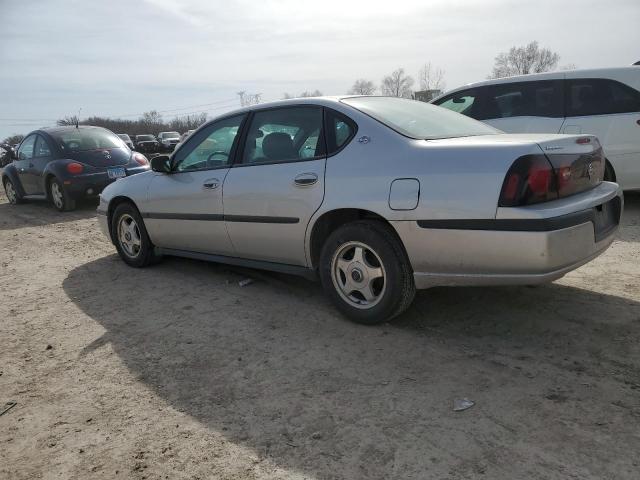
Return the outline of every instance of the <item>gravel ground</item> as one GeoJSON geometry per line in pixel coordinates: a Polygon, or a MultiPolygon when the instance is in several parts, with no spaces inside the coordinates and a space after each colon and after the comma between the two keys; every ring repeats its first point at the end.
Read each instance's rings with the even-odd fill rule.
{"type": "Polygon", "coordinates": [[[168,478],[173,479],[302,479],[412,478],[425,479],[640,479],[640,195],[628,196],[620,237],[604,255],[553,284],[535,288],[437,288],[419,293],[412,308],[395,323],[372,328],[351,324],[336,313],[317,285],[298,278],[171,258],[150,269],[128,268],[98,231],[92,203],[62,215],[42,202],[11,207],[2,194],[0,208],[0,405],[12,400],[18,404],[0,417],[0,479],[168,478]],[[453,412],[453,400],[465,396],[477,404],[464,412],[453,412]],[[242,288],[237,283],[247,276],[257,281],[242,288]]]}

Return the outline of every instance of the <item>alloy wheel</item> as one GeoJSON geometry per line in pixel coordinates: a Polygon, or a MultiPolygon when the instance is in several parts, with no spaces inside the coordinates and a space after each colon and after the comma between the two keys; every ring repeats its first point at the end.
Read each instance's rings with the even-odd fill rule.
{"type": "Polygon", "coordinates": [[[331,275],[334,286],[341,297],[349,304],[360,309],[369,309],[378,304],[384,295],[386,288],[386,272],[378,254],[369,246],[360,242],[351,241],[342,245],[336,250],[331,263],[331,275]]]}
{"type": "Polygon", "coordinates": [[[120,218],[118,222],[117,234],[120,245],[125,254],[131,258],[135,258],[140,254],[141,248],[141,237],[140,230],[135,220],[131,215],[123,214],[120,218]]]}
{"type": "Polygon", "coordinates": [[[63,193],[59,184],[54,180],[51,184],[51,196],[54,204],[58,209],[62,209],[64,205],[64,198],[63,193]]]}
{"type": "Polygon", "coordinates": [[[7,181],[5,185],[5,189],[6,193],[8,199],[11,204],[15,204],[17,200],[17,195],[13,185],[11,181],[7,181]]]}

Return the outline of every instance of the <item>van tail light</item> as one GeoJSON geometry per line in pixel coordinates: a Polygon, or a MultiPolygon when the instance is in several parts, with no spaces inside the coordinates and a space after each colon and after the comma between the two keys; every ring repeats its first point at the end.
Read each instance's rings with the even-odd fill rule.
{"type": "Polygon", "coordinates": [[[149,162],[145,156],[140,153],[135,152],[134,154],[133,152],[133,158],[139,165],[144,166],[149,165],[149,162]]]}
{"type": "Polygon", "coordinates": [[[75,162],[71,162],[66,165],[66,169],[69,173],[74,175],[82,173],[84,169],[83,165],[79,163],[75,162]]]}
{"type": "Polygon", "coordinates": [[[602,149],[598,148],[594,152],[586,154],[571,154],[529,155],[518,158],[511,166],[504,180],[500,196],[499,206],[508,207],[528,205],[566,197],[573,194],[588,190],[602,182],[604,176],[605,162],[602,149]]]}

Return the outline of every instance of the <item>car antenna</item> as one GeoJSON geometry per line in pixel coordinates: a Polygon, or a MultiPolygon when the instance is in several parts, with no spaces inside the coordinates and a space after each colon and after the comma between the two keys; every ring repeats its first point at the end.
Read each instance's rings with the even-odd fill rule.
{"type": "Polygon", "coordinates": [[[76,129],[80,128],[79,127],[79,119],[82,108],[79,108],[78,113],[76,117],[76,129]]]}

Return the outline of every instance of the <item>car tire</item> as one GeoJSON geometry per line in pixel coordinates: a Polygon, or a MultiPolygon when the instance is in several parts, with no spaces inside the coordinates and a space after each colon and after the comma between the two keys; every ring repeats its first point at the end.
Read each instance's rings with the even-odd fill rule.
{"type": "Polygon", "coordinates": [[[76,208],[76,202],[69,194],[58,178],[52,177],[48,184],[48,188],[49,198],[54,207],[60,212],[71,211],[76,208]]]}
{"type": "Polygon", "coordinates": [[[604,176],[603,180],[606,181],[612,182],[616,182],[616,176],[613,167],[608,160],[607,160],[605,164],[605,169],[604,176]]]}
{"type": "Polygon", "coordinates": [[[415,286],[412,269],[402,244],[388,225],[377,221],[358,221],[341,226],[329,235],[322,248],[319,264],[319,274],[324,289],[339,310],[349,318],[358,323],[372,325],[389,321],[406,310],[412,302],[415,295],[415,286]]]}
{"type": "Polygon", "coordinates": [[[111,218],[111,234],[113,242],[122,260],[130,266],[138,268],[145,267],[157,262],[159,258],[155,253],[155,248],[150,239],[146,230],[142,217],[136,207],[130,203],[123,203],[117,206],[111,218]]]}
{"type": "Polygon", "coordinates": [[[23,203],[24,200],[18,190],[10,179],[6,178],[4,181],[4,185],[5,193],[10,204],[16,205],[17,204],[23,203]]]}

